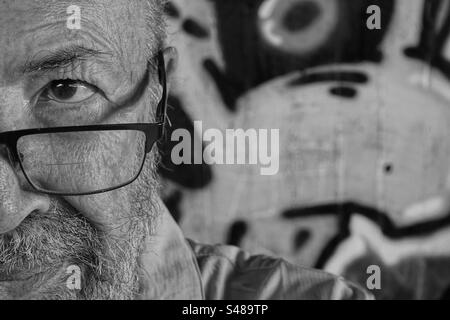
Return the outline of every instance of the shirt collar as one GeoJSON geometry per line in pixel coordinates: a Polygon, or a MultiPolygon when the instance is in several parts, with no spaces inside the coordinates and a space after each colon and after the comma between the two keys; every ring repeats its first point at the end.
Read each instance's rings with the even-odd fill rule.
{"type": "Polygon", "coordinates": [[[178,300],[204,300],[204,294],[198,265],[194,253],[184,237],[181,230],[172,217],[164,205],[160,203],[161,219],[156,232],[147,242],[143,253],[141,257],[141,261],[143,272],[143,276],[141,281],[142,289],[142,299],[147,300],[151,299],[178,300]]]}

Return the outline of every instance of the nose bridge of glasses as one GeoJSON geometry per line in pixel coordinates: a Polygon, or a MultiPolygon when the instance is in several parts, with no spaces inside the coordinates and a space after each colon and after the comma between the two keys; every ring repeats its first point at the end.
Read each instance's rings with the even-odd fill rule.
{"type": "Polygon", "coordinates": [[[22,169],[21,168],[19,160],[15,148],[8,143],[4,143],[4,141],[0,141],[0,156],[1,160],[0,162],[2,167],[1,170],[5,170],[4,166],[9,166],[9,170],[13,171],[20,184],[25,183],[26,179],[22,169]]]}
{"type": "Polygon", "coordinates": [[[3,138],[2,140],[0,136],[0,155],[3,159],[9,160],[10,164],[14,166],[16,165],[18,161],[17,156],[13,149],[11,149],[11,146],[9,142],[4,139],[3,138]]]}
{"type": "Polygon", "coordinates": [[[9,155],[9,151],[7,145],[0,143],[0,156],[3,158],[11,160],[9,155]]]}

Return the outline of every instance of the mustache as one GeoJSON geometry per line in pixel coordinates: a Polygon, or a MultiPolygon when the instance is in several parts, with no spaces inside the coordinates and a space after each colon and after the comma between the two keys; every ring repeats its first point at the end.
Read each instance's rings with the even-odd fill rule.
{"type": "Polygon", "coordinates": [[[138,186],[130,190],[133,205],[131,212],[121,215],[123,223],[129,223],[128,239],[115,239],[109,234],[105,234],[97,228],[80,212],[68,202],[61,198],[51,198],[50,209],[46,212],[34,212],[27,216],[17,228],[5,234],[0,235],[0,275],[11,272],[15,269],[29,269],[42,265],[52,266],[60,264],[61,260],[71,260],[91,268],[95,268],[102,263],[98,258],[105,250],[115,254],[130,247],[135,237],[141,238],[154,233],[155,219],[154,213],[158,211],[154,206],[154,201],[158,196],[159,186],[156,172],[157,152],[152,152],[141,174],[138,186]],[[145,234],[139,234],[143,229],[145,234]],[[128,244],[122,247],[124,241],[128,244]]]}
{"type": "Polygon", "coordinates": [[[28,216],[17,229],[0,237],[0,281],[6,281],[17,278],[26,278],[35,274],[37,269],[41,275],[33,287],[34,295],[44,299],[131,299],[137,292],[137,264],[133,263],[139,254],[139,242],[135,241],[111,239],[102,234],[82,215],[67,203],[53,201],[50,210],[45,213],[33,213],[28,216]],[[79,266],[83,273],[82,291],[69,291],[65,285],[67,275],[64,269],[70,265],[79,266]]]}
{"type": "Polygon", "coordinates": [[[52,199],[50,210],[44,213],[33,212],[24,220],[18,228],[0,237],[0,274],[6,274],[13,273],[15,269],[19,270],[36,268],[44,265],[49,268],[60,264],[62,259],[67,260],[68,259],[89,265],[93,263],[92,258],[95,252],[102,247],[101,237],[96,229],[90,224],[88,220],[67,203],[62,203],[52,199]]]}
{"type": "Polygon", "coordinates": [[[155,161],[149,161],[149,165],[144,168],[142,176],[134,188],[129,190],[133,205],[130,212],[122,217],[128,220],[127,229],[123,236],[116,237],[95,227],[85,216],[62,198],[51,199],[50,209],[46,212],[33,212],[14,230],[6,234],[0,235],[0,297],[8,295],[7,283],[14,279],[41,274],[39,281],[31,287],[35,293],[26,295],[38,299],[133,299],[139,291],[139,275],[142,274],[138,260],[146,239],[153,234],[159,210],[155,205],[159,187],[154,169],[155,161]],[[74,265],[80,267],[82,274],[82,289],[76,292],[67,290],[66,281],[69,276],[66,272],[66,267],[74,265]]]}

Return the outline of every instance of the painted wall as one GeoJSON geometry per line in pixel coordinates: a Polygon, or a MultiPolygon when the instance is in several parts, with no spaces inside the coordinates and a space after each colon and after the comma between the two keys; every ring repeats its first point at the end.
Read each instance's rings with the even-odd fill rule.
{"type": "Polygon", "coordinates": [[[199,132],[194,132],[193,120],[202,120],[204,128],[280,128],[280,172],[273,176],[261,176],[258,167],[246,165],[172,165],[170,153],[176,142],[164,144],[161,173],[164,178],[164,198],[170,210],[189,237],[201,242],[237,244],[252,252],[278,255],[298,264],[317,267],[343,275],[365,287],[369,265],[379,265],[381,272],[381,290],[372,291],[378,299],[399,299],[450,298],[450,187],[449,183],[450,147],[450,44],[448,40],[450,28],[450,2],[444,0],[173,0],[167,10],[170,17],[170,44],[177,47],[180,55],[179,68],[172,82],[169,116],[174,130],[185,127],[200,140],[199,132]],[[381,8],[381,30],[367,29],[367,7],[374,4],[381,8]]]}

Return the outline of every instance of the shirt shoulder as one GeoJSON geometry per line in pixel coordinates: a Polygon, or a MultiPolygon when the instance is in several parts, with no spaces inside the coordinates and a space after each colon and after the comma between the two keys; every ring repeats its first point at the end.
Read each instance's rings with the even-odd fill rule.
{"type": "Polygon", "coordinates": [[[197,261],[206,299],[255,300],[259,299],[270,300],[282,299],[287,300],[297,300],[304,299],[308,300],[339,299],[372,299],[372,296],[360,287],[337,276],[321,271],[294,265],[284,260],[262,255],[252,255],[234,246],[216,245],[203,245],[187,240],[193,250],[197,261]]]}

